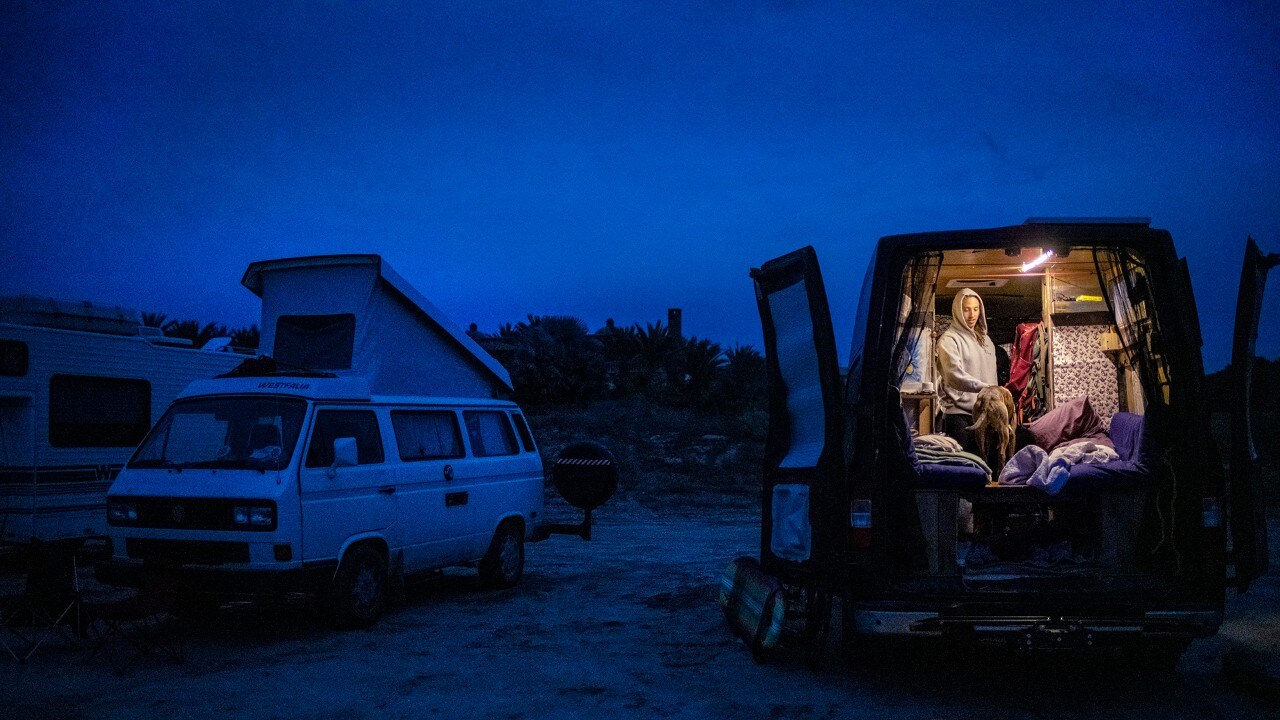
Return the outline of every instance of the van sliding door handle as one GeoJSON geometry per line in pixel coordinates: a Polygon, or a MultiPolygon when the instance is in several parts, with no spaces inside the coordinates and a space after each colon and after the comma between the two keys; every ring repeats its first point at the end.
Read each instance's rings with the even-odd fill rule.
{"type": "Polygon", "coordinates": [[[445,503],[446,507],[452,507],[464,505],[468,503],[469,497],[468,492],[464,491],[460,492],[445,493],[445,503]]]}
{"type": "Polygon", "coordinates": [[[393,486],[385,486],[378,488],[378,493],[386,495],[391,495],[396,492],[396,488],[393,486]]]}

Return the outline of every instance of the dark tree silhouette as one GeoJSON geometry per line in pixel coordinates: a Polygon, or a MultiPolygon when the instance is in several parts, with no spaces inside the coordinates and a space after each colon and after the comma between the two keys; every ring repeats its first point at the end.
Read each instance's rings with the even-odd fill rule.
{"type": "Polygon", "coordinates": [[[694,337],[684,343],[681,352],[685,396],[692,405],[705,407],[711,399],[713,386],[719,378],[720,372],[726,365],[726,360],[719,344],[707,340],[694,337]]]}

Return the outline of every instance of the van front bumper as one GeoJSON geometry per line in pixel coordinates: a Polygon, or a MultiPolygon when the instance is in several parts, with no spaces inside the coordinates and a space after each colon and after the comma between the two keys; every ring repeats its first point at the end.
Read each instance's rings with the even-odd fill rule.
{"type": "MultiPolygon", "coordinates": [[[[278,595],[290,592],[317,592],[323,590],[333,578],[337,568],[335,561],[303,565],[286,569],[252,569],[186,565],[178,569],[181,587],[184,592],[235,596],[278,595]]],[[[95,566],[95,573],[99,582],[110,585],[129,587],[141,587],[143,573],[143,562],[113,558],[95,566]]]]}

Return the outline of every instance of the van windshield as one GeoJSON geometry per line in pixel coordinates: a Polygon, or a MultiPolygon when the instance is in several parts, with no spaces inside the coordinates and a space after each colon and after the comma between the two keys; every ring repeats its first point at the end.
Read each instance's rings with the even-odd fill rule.
{"type": "Polygon", "coordinates": [[[241,397],[195,399],[178,402],[171,406],[144,441],[129,463],[129,468],[191,468],[277,470],[289,465],[305,412],[305,401],[292,399],[241,397]]]}

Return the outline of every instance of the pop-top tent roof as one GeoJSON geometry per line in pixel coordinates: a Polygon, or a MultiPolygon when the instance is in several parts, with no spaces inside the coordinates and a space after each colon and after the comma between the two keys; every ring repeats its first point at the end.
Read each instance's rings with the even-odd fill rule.
{"type": "Polygon", "coordinates": [[[376,254],[315,256],[254,262],[247,269],[241,283],[262,299],[261,351],[281,365],[365,378],[374,394],[480,397],[502,396],[513,390],[506,370],[376,254]]]}

